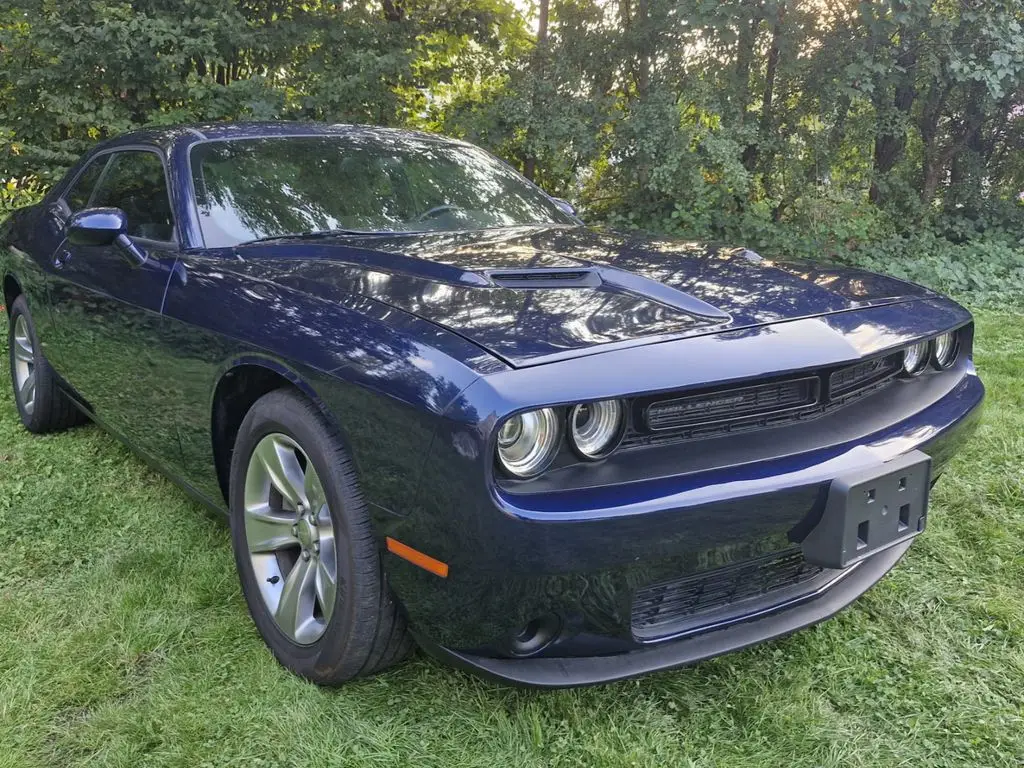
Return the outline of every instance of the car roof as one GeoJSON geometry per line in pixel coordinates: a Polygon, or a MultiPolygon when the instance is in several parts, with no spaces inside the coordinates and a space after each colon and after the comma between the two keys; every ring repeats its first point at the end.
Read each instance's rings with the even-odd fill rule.
{"type": "Polygon", "coordinates": [[[463,143],[444,136],[411,130],[361,125],[287,121],[270,121],[266,122],[215,122],[142,129],[125,133],[104,142],[96,148],[109,149],[123,146],[144,144],[157,146],[168,152],[174,147],[216,140],[310,136],[389,136],[399,138],[413,138],[463,143]]]}

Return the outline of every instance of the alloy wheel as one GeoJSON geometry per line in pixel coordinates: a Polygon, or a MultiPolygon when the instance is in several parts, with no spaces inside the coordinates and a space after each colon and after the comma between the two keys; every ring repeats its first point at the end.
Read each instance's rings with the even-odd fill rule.
{"type": "Polygon", "coordinates": [[[252,567],[263,602],[280,630],[295,643],[306,645],[316,642],[325,632],[333,610],[337,588],[337,561],[334,527],[323,486],[309,457],[295,440],[281,433],[272,433],[261,439],[250,457],[245,479],[244,510],[245,533],[252,567]]]}
{"type": "Polygon", "coordinates": [[[12,351],[14,359],[13,369],[15,390],[18,400],[27,416],[31,416],[34,410],[36,391],[36,378],[34,348],[25,315],[19,314],[15,320],[12,351]]]}

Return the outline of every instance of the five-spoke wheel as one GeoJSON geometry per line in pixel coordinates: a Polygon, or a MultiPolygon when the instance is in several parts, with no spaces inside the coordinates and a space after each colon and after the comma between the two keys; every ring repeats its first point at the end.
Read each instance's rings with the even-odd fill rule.
{"type": "Polygon", "coordinates": [[[263,601],[280,629],[296,643],[307,644],[315,641],[324,633],[334,608],[337,585],[335,533],[327,500],[319,476],[305,452],[292,438],[279,432],[261,438],[250,458],[245,480],[245,532],[252,565],[263,601]]]}
{"type": "Polygon", "coordinates": [[[15,393],[22,410],[30,416],[34,413],[36,393],[35,355],[33,341],[29,331],[28,323],[25,314],[19,314],[14,318],[11,353],[13,358],[12,370],[15,393]]]}
{"type": "Polygon", "coordinates": [[[59,379],[43,354],[25,295],[20,295],[10,304],[8,335],[10,370],[16,405],[23,425],[31,432],[41,433],[65,429],[85,421],[85,417],[62,388],[59,379]]]}

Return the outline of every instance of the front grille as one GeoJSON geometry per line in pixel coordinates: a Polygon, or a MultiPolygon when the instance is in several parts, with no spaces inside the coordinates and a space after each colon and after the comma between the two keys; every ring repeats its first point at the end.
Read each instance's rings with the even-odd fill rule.
{"type": "Polygon", "coordinates": [[[819,380],[816,376],[799,379],[775,382],[688,396],[655,403],[648,407],[646,416],[648,428],[655,431],[696,426],[709,423],[742,418],[750,415],[767,416],[778,412],[813,404],[817,401],[819,380]]]}
{"type": "Polygon", "coordinates": [[[633,602],[631,623],[634,636],[643,640],[655,639],[711,623],[718,619],[716,615],[741,602],[777,595],[781,598],[824,572],[822,568],[806,563],[799,547],[693,575],[663,582],[639,589],[633,602]]]}
{"type": "Polygon", "coordinates": [[[669,397],[644,398],[637,401],[633,422],[623,440],[622,448],[647,446],[749,432],[814,419],[882,390],[894,381],[902,368],[901,355],[895,354],[835,369],[826,369],[815,373],[787,379],[669,397]]]}
{"type": "Polygon", "coordinates": [[[845,395],[888,378],[898,372],[901,366],[901,360],[899,355],[891,355],[884,358],[878,358],[837,370],[830,375],[829,395],[834,399],[845,395]]]}

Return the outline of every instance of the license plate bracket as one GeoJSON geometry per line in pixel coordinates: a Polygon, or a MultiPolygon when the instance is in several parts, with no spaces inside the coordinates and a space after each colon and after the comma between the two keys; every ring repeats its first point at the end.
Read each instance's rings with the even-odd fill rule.
{"type": "Polygon", "coordinates": [[[887,548],[914,538],[924,530],[927,518],[931,463],[930,457],[919,451],[912,451],[887,463],[839,476],[832,481],[821,520],[802,542],[804,557],[808,562],[830,569],[844,568],[887,548]]]}

